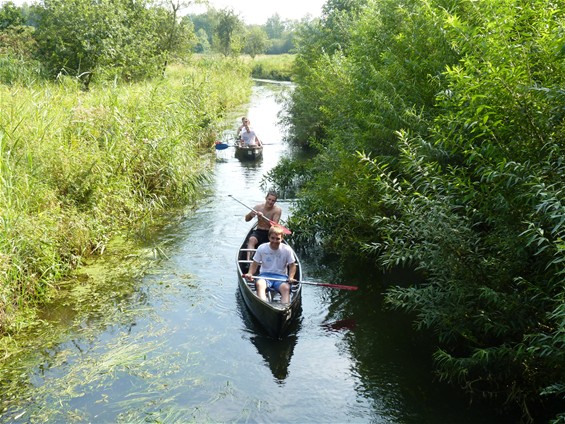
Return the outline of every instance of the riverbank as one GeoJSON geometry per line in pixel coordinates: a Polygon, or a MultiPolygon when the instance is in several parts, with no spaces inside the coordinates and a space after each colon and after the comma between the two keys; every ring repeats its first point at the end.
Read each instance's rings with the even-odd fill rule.
{"type": "Polygon", "coordinates": [[[140,236],[153,225],[158,225],[166,211],[195,203],[208,174],[216,134],[226,113],[249,97],[251,86],[248,68],[239,61],[214,57],[214,60],[201,59],[188,66],[170,66],[164,78],[130,85],[109,83],[93,86],[86,92],[82,90],[78,81],[68,78],[52,84],[38,83],[33,86],[0,86],[0,98],[3,108],[0,118],[0,207],[2,223],[0,237],[0,334],[5,342],[38,319],[36,309],[50,299],[62,280],[87,258],[104,254],[111,240],[140,236]]]}
{"type": "Polygon", "coordinates": [[[290,54],[282,54],[280,55],[260,55],[250,60],[251,70],[251,74],[253,78],[260,79],[280,81],[291,81],[292,78],[294,62],[296,55],[290,54]]]}

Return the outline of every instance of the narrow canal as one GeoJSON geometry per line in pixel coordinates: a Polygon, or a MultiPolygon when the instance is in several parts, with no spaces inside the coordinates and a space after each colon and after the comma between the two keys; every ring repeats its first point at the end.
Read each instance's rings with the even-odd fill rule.
{"type": "MultiPolygon", "coordinates": [[[[486,410],[475,410],[437,383],[430,371],[430,359],[405,318],[382,308],[376,288],[371,290],[371,281],[375,276],[350,273],[363,289],[353,292],[310,286],[303,287],[303,312],[297,330],[280,342],[267,338],[248,315],[237,289],[235,253],[250,225],[242,219],[247,210],[228,196],[233,196],[251,206],[261,202],[265,195],[261,180],[283,155],[291,153],[282,140],[283,132],[276,124],[280,106],[275,99],[287,85],[256,83],[247,114],[265,146],[263,159],[256,163],[243,163],[234,157],[232,148],[218,152],[210,190],[198,208],[166,227],[147,242],[145,249],[116,264],[96,265],[84,272],[104,279],[104,290],[90,293],[70,293],[67,301],[52,305],[44,318],[52,324],[37,332],[36,349],[23,351],[5,360],[2,372],[0,422],[90,422],[94,423],[137,422],[181,423],[189,422],[332,423],[497,423],[486,410]]],[[[306,279],[332,278],[332,264],[321,265],[306,255],[301,259],[306,279]]],[[[283,220],[287,218],[292,206],[282,198],[283,220]]],[[[349,285],[353,281],[326,281],[349,285]]],[[[233,129],[239,120],[234,117],[233,129]]]]}

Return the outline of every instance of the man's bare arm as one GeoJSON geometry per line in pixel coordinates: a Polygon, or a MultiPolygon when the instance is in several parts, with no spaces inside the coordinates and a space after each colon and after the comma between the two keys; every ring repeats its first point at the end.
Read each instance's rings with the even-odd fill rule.
{"type": "Polygon", "coordinates": [[[282,214],[282,210],[279,206],[279,208],[275,209],[271,220],[277,222],[277,224],[280,220],[282,214]]]}
{"type": "Polygon", "coordinates": [[[296,272],[296,263],[292,263],[290,264],[289,265],[289,276],[288,274],[289,280],[293,280],[296,272]]]}

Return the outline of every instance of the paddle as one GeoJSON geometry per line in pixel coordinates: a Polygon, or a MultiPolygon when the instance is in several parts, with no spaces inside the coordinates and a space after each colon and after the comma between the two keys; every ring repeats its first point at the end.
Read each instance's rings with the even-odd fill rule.
{"type": "MultiPolygon", "coordinates": [[[[230,145],[226,143],[220,142],[216,142],[215,145],[215,149],[218,150],[222,150],[226,149],[230,147],[235,147],[232,145],[230,145]]],[[[275,143],[266,143],[268,144],[262,143],[261,146],[266,145],[272,145],[275,143]]]]}
{"type": "MultiPolygon", "coordinates": [[[[296,280],[296,282],[303,284],[319,286],[328,287],[337,289],[348,290],[353,291],[358,289],[358,287],[356,286],[341,285],[335,284],[324,283],[305,281],[300,281],[296,280]]],[[[281,281],[288,282],[288,279],[278,278],[265,277],[257,276],[253,276],[254,279],[264,278],[265,279],[275,281],[281,281]]]]}
{"type": "MultiPolygon", "coordinates": [[[[268,221],[273,226],[277,226],[281,228],[282,228],[284,234],[292,234],[291,230],[276,222],[269,219],[263,215],[261,215],[261,218],[268,221]]],[[[247,208],[256,213],[260,213],[259,212],[252,208],[246,205],[231,195],[227,195],[231,198],[247,208]]]]}
{"type": "Polygon", "coordinates": [[[355,330],[356,326],[356,320],[353,318],[347,318],[345,319],[336,321],[322,324],[321,327],[325,329],[330,331],[351,330],[355,330]]]}
{"type": "Polygon", "coordinates": [[[228,148],[229,146],[228,144],[217,141],[216,140],[215,145],[216,150],[223,150],[228,148]]]}

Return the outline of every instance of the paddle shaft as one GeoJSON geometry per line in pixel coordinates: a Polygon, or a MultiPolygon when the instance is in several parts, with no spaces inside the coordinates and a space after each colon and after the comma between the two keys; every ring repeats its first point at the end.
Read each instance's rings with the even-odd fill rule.
{"type": "MultiPolygon", "coordinates": [[[[304,281],[295,280],[297,283],[311,285],[327,287],[338,289],[349,290],[356,290],[359,288],[356,286],[351,286],[334,284],[314,282],[304,281]]],[[[279,278],[265,277],[257,276],[253,276],[254,279],[258,279],[262,278],[267,280],[278,281],[289,282],[289,279],[279,278]]]]}
{"type": "MultiPolygon", "coordinates": [[[[267,221],[272,225],[281,227],[286,234],[291,234],[291,231],[287,228],[276,222],[271,220],[266,217],[261,213],[261,215],[257,215],[261,218],[267,221]]],[[[249,209],[257,214],[260,212],[246,205],[231,195],[227,195],[237,202],[249,209]]]]}

